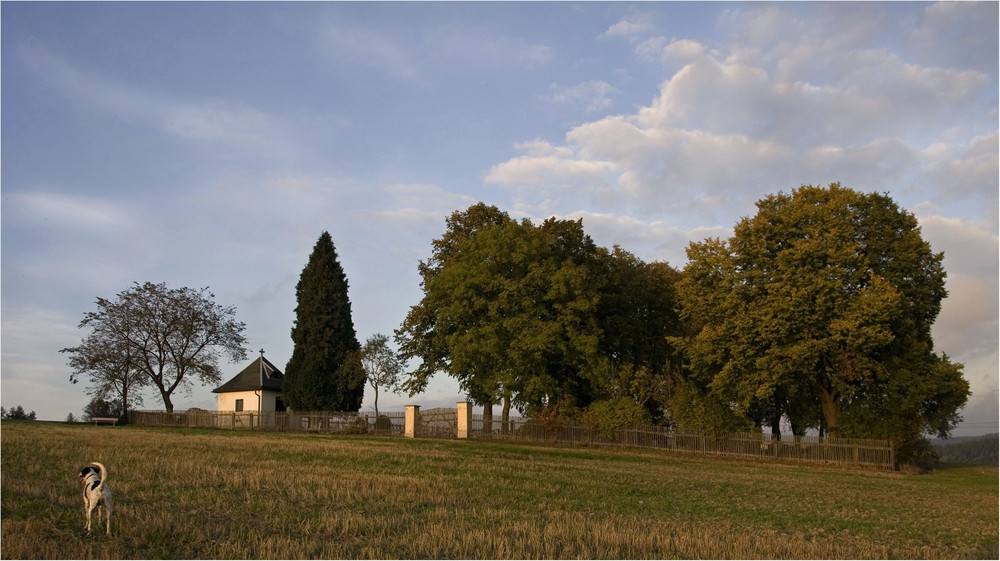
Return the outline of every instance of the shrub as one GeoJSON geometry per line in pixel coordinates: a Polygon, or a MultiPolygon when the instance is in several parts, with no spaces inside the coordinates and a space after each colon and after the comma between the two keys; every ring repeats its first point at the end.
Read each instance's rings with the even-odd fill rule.
{"type": "Polygon", "coordinates": [[[586,423],[606,438],[611,438],[615,430],[630,427],[648,425],[652,423],[651,415],[643,406],[632,399],[625,397],[595,402],[589,407],[584,417],[586,423]]]}

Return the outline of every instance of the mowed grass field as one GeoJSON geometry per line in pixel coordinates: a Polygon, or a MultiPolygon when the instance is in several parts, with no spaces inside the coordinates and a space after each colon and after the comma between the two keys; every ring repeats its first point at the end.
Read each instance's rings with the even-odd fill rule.
{"type": "Polygon", "coordinates": [[[998,558],[998,468],[951,468],[924,475],[847,470],[811,465],[785,465],[700,458],[694,456],[588,448],[557,448],[489,442],[19,423],[0,426],[1,557],[6,558],[471,558],[998,558]],[[78,470],[92,460],[108,466],[115,504],[111,535],[85,536],[78,470]]]}

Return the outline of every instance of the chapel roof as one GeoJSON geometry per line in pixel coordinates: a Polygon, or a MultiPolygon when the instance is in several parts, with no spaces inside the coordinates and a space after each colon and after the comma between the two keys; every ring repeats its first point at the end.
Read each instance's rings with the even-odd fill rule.
{"type": "Polygon", "coordinates": [[[263,350],[261,356],[255,360],[242,371],[220,387],[214,389],[212,393],[221,393],[266,390],[281,391],[283,383],[283,374],[264,357],[263,350]]]}

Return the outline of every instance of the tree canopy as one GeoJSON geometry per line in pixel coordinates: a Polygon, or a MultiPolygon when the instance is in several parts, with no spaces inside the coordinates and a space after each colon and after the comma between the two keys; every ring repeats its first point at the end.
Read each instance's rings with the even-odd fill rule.
{"type": "Polygon", "coordinates": [[[759,200],[757,215],[740,220],[730,240],[711,239],[689,245],[688,262],[678,287],[683,316],[694,336],[674,339],[685,351],[693,381],[739,413],[773,421],[785,414],[798,434],[808,427],[819,427],[832,436],[878,436],[904,441],[916,439],[925,431],[946,436],[959,419],[958,412],[968,396],[968,385],[961,375],[961,367],[934,353],[930,329],[945,296],[943,253],[934,253],[921,236],[917,219],[884,194],[864,194],[833,184],[827,188],[808,186],[759,200]]]}
{"type": "Polygon", "coordinates": [[[360,349],[352,319],[347,278],[340,263],[330,234],[324,231],[317,241],[296,287],[297,302],[295,323],[292,329],[293,353],[286,367],[283,390],[287,403],[294,411],[356,411],[360,409],[365,387],[365,375],[357,359],[357,353],[360,349]]]}
{"type": "Polygon", "coordinates": [[[359,356],[360,363],[366,375],[369,384],[374,391],[374,411],[378,418],[378,398],[380,389],[387,389],[393,392],[398,391],[404,366],[403,362],[393,350],[389,347],[387,334],[377,333],[367,339],[360,351],[359,356]]]}
{"type": "Polygon", "coordinates": [[[123,291],[113,300],[97,298],[98,311],[86,313],[79,327],[92,329],[80,346],[61,350],[74,355],[69,362],[75,371],[70,380],[75,383],[80,375],[89,375],[93,384],[92,393],[98,397],[114,394],[120,399],[123,413],[135,402],[135,389],[148,384],[157,388],[168,413],[174,409],[170,398],[177,389],[189,386],[193,377],[205,384],[218,382],[222,377],[217,362],[224,353],[234,362],[246,358],[244,331],[246,325],[235,320],[235,307],[218,306],[207,288],[196,290],[188,288],[169,289],[165,283],[155,284],[148,282],[123,291]]]}
{"type": "MultiPolygon", "coordinates": [[[[499,399],[512,400],[521,410],[534,411],[559,402],[582,406],[610,397],[622,367],[662,368],[670,351],[665,338],[678,323],[672,305],[672,286],[677,273],[663,263],[649,266],[617,247],[613,253],[595,245],[579,221],[549,219],[537,226],[526,220],[516,221],[496,208],[480,203],[450,216],[446,233],[434,243],[433,257],[420,264],[424,297],[410,312],[396,335],[405,358],[420,358],[420,363],[403,385],[412,395],[422,390],[433,373],[441,370],[456,378],[473,400],[487,407],[499,399]]],[[[639,392],[647,396],[639,401],[645,406],[651,392],[639,392]]]]}

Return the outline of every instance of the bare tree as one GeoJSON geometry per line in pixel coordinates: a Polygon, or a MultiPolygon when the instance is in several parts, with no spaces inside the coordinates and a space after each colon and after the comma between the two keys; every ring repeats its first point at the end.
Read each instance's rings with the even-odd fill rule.
{"type": "Polygon", "coordinates": [[[74,384],[78,383],[82,375],[89,375],[92,386],[87,389],[87,393],[96,399],[118,401],[120,405],[121,416],[126,416],[129,410],[142,403],[141,388],[149,384],[149,380],[140,369],[138,364],[130,347],[113,338],[94,336],[90,336],[82,341],[80,346],[60,350],[60,352],[73,354],[68,363],[74,370],[70,377],[70,382],[74,384]]]}
{"type": "MultiPolygon", "coordinates": [[[[174,411],[171,396],[176,389],[189,387],[193,377],[205,384],[220,382],[221,374],[217,364],[223,352],[234,362],[246,359],[244,324],[235,320],[235,306],[223,307],[214,303],[214,295],[205,288],[197,291],[189,288],[168,289],[165,283],[155,284],[147,282],[119,293],[115,300],[97,299],[98,312],[88,312],[79,327],[93,330],[80,346],[63,350],[76,354],[70,365],[75,359],[82,368],[75,374],[89,374],[107,378],[123,377],[128,372],[139,372],[144,382],[156,387],[168,412],[174,411]]],[[[99,388],[102,382],[94,381],[99,388]]]]}

